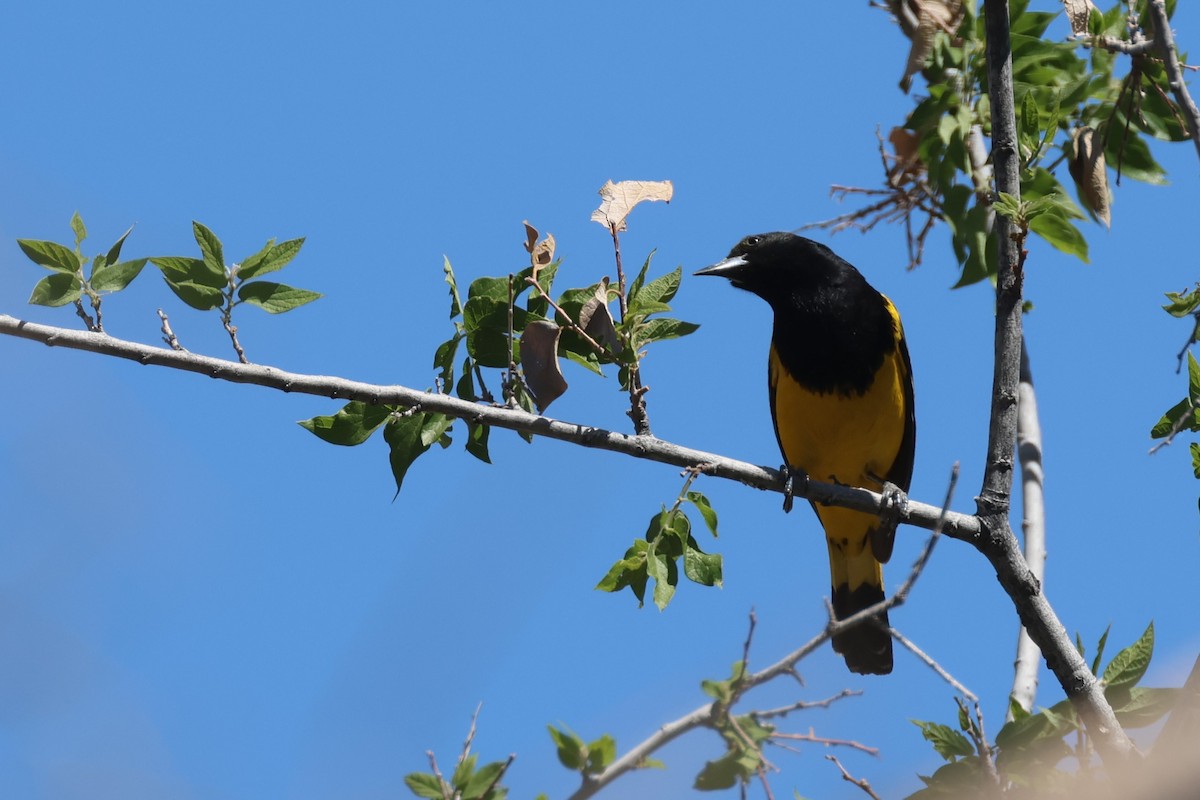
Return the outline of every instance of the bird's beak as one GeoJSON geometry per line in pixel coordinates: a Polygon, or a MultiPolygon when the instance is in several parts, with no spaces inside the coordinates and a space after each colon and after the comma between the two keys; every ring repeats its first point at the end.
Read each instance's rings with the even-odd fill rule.
{"type": "Polygon", "coordinates": [[[715,264],[704,268],[695,272],[694,275],[699,276],[711,276],[724,277],[731,280],[736,278],[743,273],[749,264],[743,256],[732,256],[721,261],[715,264]]]}

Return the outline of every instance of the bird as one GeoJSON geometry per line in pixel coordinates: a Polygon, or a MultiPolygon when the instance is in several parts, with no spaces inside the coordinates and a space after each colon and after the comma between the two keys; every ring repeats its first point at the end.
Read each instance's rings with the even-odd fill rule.
{"type": "MultiPolygon", "coordinates": [[[[892,301],[871,286],[859,271],[825,245],[789,232],[774,232],[743,237],[725,259],[694,274],[721,277],[767,301],[774,314],[768,361],[769,406],[786,473],[883,492],[891,513],[879,515],[812,503],[826,536],[831,576],[832,606],[836,619],[844,619],[885,599],[882,566],[891,556],[899,513],[906,503],[914,466],[916,433],[912,367],[900,316],[892,301]]],[[[877,616],[878,626],[867,622],[832,637],[833,649],[842,656],[851,673],[889,675],[894,663],[886,610],[877,616]]]]}

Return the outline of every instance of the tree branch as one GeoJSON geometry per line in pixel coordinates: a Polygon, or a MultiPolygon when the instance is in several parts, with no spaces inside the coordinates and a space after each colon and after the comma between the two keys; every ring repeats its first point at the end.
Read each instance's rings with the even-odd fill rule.
{"type": "Polygon", "coordinates": [[[1154,25],[1153,38],[1161,54],[1169,85],[1187,122],[1190,135],[1199,156],[1200,154],[1200,110],[1190,95],[1184,77],[1166,10],[1164,0],[1149,0],[1148,10],[1154,25]]]}
{"type": "MultiPolygon", "coordinates": [[[[1024,556],[1032,575],[1044,589],[1045,562],[1046,556],[1044,493],[1042,459],[1042,439],[1035,392],[1027,350],[1023,345],[1022,349],[1018,404],[1017,446],[1022,478],[1022,492],[1024,556]]],[[[1036,645],[1022,625],[1019,632],[1011,697],[1027,711],[1032,712],[1037,692],[1040,655],[1036,645]]],[[[1005,721],[1012,719],[1011,706],[1005,721]]]]}
{"type": "MultiPolygon", "coordinates": [[[[678,445],[652,436],[632,436],[586,425],[557,420],[516,409],[473,403],[443,394],[420,391],[397,385],[383,386],[334,377],[293,373],[262,365],[243,364],[184,351],[175,351],[98,334],[37,324],[0,314],[0,334],[131,360],[144,365],[161,366],[206,375],[215,379],[335,399],[360,401],[373,405],[397,405],[441,413],[457,418],[610,451],[683,468],[695,468],[707,475],[740,482],[758,489],[783,493],[786,477],[777,470],[678,445]]],[[[795,488],[794,495],[818,502],[876,514],[883,510],[883,496],[870,490],[811,481],[795,488]]],[[[942,533],[974,544],[980,533],[979,520],[968,514],[946,512],[942,533]]],[[[912,500],[901,514],[901,521],[925,529],[934,529],[943,513],[940,508],[912,500]]]]}
{"type": "MultiPolygon", "coordinates": [[[[1116,719],[1099,683],[1072,644],[1021,553],[1009,521],[1022,331],[1020,249],[1011,220],[1001,216],[996,219],[999,253],[996,314],[995,363],[989,438],[982,491],[977,499],[978,513],[984,532],[976,545],[992,564],[1002,586],[1013,601],[1022,622],[1084,722],[1103,758],[1117,763],[1136,750],[1116,719]]],[[[1020,198],[1020,187],[1007,0],[984,0],[989,90],[993,118],[992,151],[998,191],[1020,198]]]]}

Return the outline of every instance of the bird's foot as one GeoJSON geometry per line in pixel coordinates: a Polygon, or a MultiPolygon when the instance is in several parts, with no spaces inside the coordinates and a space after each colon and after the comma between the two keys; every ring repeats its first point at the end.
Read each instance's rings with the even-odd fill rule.
{"type": "Polygon", "coordinates": [[[906,493],[898,486],[888,481],[884,481],[881,494],[883,501],[880,512],[880,517],[883,528],[893,534],[901,518],[907,511],[909,501],[906,493]]]}
{"type": "Polygon", "coordinates": [[[793,507],[794,496],[794,492],[797,485],[802,486],[802,491],[806,489],[809,481],[809,475],[803,470],[798,468],[794,468],[787,464],[780,466],[780,472],[785,475],[783,510],[789,514],[793,507]]]}

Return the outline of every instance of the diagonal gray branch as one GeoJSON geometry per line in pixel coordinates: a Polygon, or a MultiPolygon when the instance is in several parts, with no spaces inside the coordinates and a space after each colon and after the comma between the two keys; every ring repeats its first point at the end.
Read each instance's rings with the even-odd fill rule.
{"type": "Polygon", "coordinates": [[[1167,13],[1164,0],[1149,0],[1148,9],[1155,28],[1153,38],[1162,58],[1170,87],[1188,124],[1188,131],[1199,156],[1200,154],[1200,112],[1187,87],[1167,13]]]}
{"type": "MultiPolygon", "coordinates": [[[[985,531],[976,545],[992,564],[1000,583],[1013,601],[1022,622],[1084,722],[1103,759],[1117,764],[1136,749],[1117,721],[1099,683],[1073,645],[1022,554],[1009,520],[1017,420],[1017,395],[1020,371],[1022,274],[1021,246],[1010,219],[997,217],[998,251],[995,362],[991,417],[983,486],[977,501],[978,515],[985,531]]],[[[984,0],[989,89],[993,118],[992,152],[998,191],[1020,198],[1019,167],[1014,107],[1008,0],[984,0]]]]}
{"type": "MultiPolygon", "coordinates": [[[[240,363],[113,338],[107,335],[41,325],[0,314],[0,334],[16,336],[54,346],[94,352],[150,365],[173,368],[236,383],[251,384],[279,390],[371,404],[416,407],[460,419],[533,434],[685,468],[701,466],[703,474],[737,481],[762,490],[783,492],[785,479],[777,470],[686,447],[650,436],[634,436],[532,414],[519,409],[468,402],[448,395],[420,391],[397,385],[385,386],[354,381],[338,377],[293,373],[267,366],[240,363]]],[[[793,488],[797,497],[871,513],[880,513],[883,502],[880,494],[864,489],[811,481],[793,488]]],[[[970,515],[948,511],[941,532],[949,537],[974,543],[981,529],[978,520],[970,515]]],[[[942,509],[912,500],[900,518],[909,524],[929,530],[937,525],[942,509]]]]}

